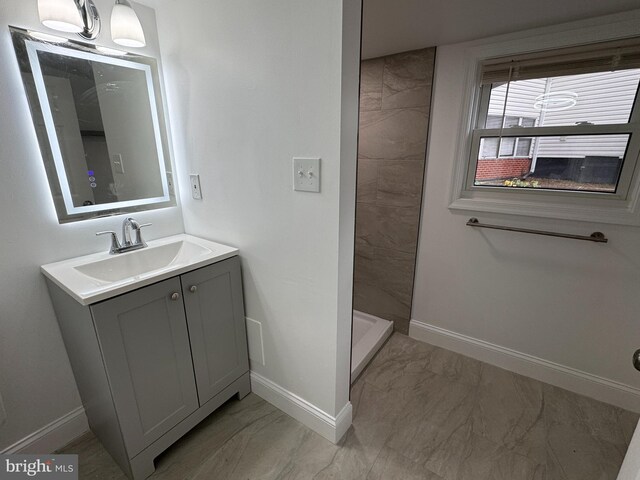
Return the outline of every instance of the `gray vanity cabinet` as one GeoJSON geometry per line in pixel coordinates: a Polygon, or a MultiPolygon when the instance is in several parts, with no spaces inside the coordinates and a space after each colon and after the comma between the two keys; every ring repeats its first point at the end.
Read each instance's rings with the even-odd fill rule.
{"type": "Polygon", "coordinates": [[[127,475],[135,480],[144,479],[153,473],[156,457],[234,395],[241,399],[250,392],[250,384],[242,288],[239,257],[235,256],[88,306],[81,305],[53,282],[48,281],[48,285],[76,380],[91,429],[127,475]]]}
{"type": "Polygon", "coordinates": [[[243,304],[240,266],[237,258],[216,264],[182,275],[181,279],[184,295],[184,302],[191,341],[194,368],[200,404],[203,405],[249,368],[243,304]]]}
{"type": "Polygon", "coordinates": [[[179,278],[173,278],[108,300],[91,307],[97,334],[103,354],[103,359],[111,386],[113,399],[120,423],[127,450],[130,455],[136,455],[196,410],[199,406],[193,372],[191,353],[184,308],[181,297],[181,284],[179,278]]]}

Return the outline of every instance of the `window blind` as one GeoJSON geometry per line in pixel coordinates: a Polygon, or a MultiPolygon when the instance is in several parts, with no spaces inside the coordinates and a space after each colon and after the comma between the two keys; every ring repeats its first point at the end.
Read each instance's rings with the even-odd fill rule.
{"type": "Polygon", "coordinates": [[[628,69],[640,68],[640,37],[633,38],[554,50],[487,60],[482,64],[481,72],[481,81],[483,85],[488,84],[529,79],[628,69]]]}

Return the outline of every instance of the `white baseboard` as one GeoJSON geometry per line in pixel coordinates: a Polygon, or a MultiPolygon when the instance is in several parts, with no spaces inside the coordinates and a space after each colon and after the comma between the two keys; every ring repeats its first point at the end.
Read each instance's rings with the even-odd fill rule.
{"type": "Polygon", "coordinates": [[[254,372],[251,372],[251,391],[287,414],[299,421],[333,443],[337,443],[347,431],[352,422],[352,406],[349,401],[335,418],[305,400],[268,379],[254,372]]]}
{"type": "Polygon", "coordinates": [[[47,454],[52,453],[65,446],[85,433],[89,431],[88,422],[83,407],[78,407],[72,411],[29,435],[3,450],[0,453],[5,454],[12,454],[16,453],[27,454],[47,454]]]}
{"type": "Polygon", "coordinates": [[[415,339],[462,354],[516,373],[620,407],[627,410],[640,413],[640,389],[562,365],[527,354],[415,320],[410,321],[409,336],[415,339]]]}
{"type": "MultiPolygon", "coordinates": [[[[258,374],[251,372],[251,383],[252,391],[270,403],[334,443],[338,442],[350,427],[352,419],[352,406],[350,402],[339,412],[337,416],[333,417],[310,403],[258,374]]],[[[4,449],[0,451],[0,454],[44,454],[53,453],[89,431],[88,422],[83,407],[79,407],[4,449]]]]}

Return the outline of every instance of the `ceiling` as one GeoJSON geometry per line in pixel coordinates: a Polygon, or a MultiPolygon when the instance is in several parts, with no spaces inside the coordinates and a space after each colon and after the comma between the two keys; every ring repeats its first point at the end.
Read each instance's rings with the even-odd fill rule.
{"type": "Polygon", "coordinates": [[[640,0],[363,0],[363,23],[362,58],[371,58],[420,48],[454,43],[560,23],[640,8],[640,0]]]}

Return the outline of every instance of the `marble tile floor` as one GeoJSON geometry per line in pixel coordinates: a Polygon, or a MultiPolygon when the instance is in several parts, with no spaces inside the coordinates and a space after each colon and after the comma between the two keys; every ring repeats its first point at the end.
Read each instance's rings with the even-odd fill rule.
{"type": "MultiPolygon", "coordinates": [[[[414,480],[615,480],[638,419],[638,415],[480,362],[409,338],[397,333],[390,338],[353,386],[352,399],[354,410],[353,425],[338,446],[334,445],[252,393],[241,401],[231,400],[157,459],[157,469],[152,479],[193,479],[222,480],[273,479],[292,480],[321,479],[414,480]]],[[[88,434],[59,452],[79,454],[80,479],[121,479],[125,477],[94,436],[88,434]]]]}

